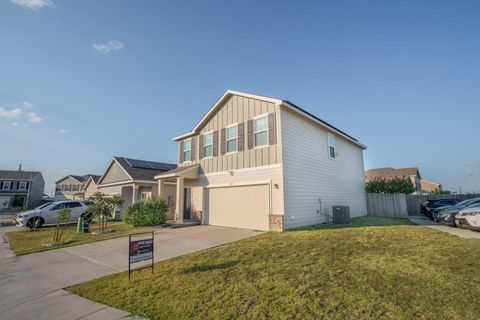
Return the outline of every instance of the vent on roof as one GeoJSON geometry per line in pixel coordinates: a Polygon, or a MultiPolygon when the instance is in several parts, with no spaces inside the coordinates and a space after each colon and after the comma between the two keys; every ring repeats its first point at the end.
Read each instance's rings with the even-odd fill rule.
{"type": "Polygon", "coordinates": [[[168,164],[150,161],[131,159],[129,159],[125,158],[125,159],[130,166],[134,168],[149,169],[158,170],[162,170],[166,171],[172,169],[172,166],[168,164]]]}

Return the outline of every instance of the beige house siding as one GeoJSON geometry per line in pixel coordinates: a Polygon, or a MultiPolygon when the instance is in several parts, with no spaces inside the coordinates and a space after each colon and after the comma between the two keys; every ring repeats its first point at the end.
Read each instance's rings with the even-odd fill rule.
{"type": "Polygon", "coordinates": [[[129,176],[127,174],[116,161],[113,161],[110,166],[107,170],[107,174],[105,175],[101,181],[101,184],[106,184],[118,182],[131,180],[129,176]]]}
{"type": "Polygon", "coordinates": [[[352,217],[366,215],[365,181],[364,177],[363,150],[335,133],[337,158],[333,159],[328,157],[327,129],[287,109],[282,109],[281,120],[283,147],[283,170],[285,190],[285,229],[326,222],[328,218],[324,214],[332,214],[332,205],[346,205],[350,207],[352,217]],[[316,211],[321,210],[322,215],[316,211]]]}
{"type": "MultiPolygon", "coordinates": [[[[279,143],[256,149],[248,149],[247,132],[247,121],[261,115],[271,113],[276,111],[276,134],[278,138],[280,133],[279,126],[280,122],[278,108],[272,103],[255,99],[235,95],[227,99],[221,107],[212,115],[210,119],[200,130],[201,134],[209,132],[213,130],[218,130],[220,139],[220,130],[232,124],[244,122],[244,150],[236,153],[220,155],[220,140],[218,144],[218,155],[214,157],[206,158],[199,160],[199,135],[195,136],[195,160],[181,163],[178,164],[181,166],[195,164],[200,164],[203,172],[208,173],[270,165],[281,163],[281,151],[279,143]]],[[[180,153],[180,142],[178,145],[178,153],[180,153]]]]}
{"type": "Polygon", "coordinates": [[[84,198],[86,199],[91,196],[96,192],[98,191],[97,185],[90,179],[90,181],[86,187],[84,191],[84,198]]]}
{"type": "Polygon", "coordinates": [[[76,191],[55,191],[55,200],[63,200],[68,199],[70,200],[75,199],[79,199],[79,196],[74,194],[78,194],[82,192],[83,188],[83,184],[71,177],[68,177],[58,182],[56,186],[65,185],[70,185],[72,188],[73,184],[78,186],[76,191]]]}

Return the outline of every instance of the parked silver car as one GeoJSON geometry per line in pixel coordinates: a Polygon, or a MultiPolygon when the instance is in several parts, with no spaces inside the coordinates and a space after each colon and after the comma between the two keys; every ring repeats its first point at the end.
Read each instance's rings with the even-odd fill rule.
{"type": "Polygon", "coordinates": [[[476,204],[478,205],[472,206],[470,207],[460,211],[456,216],[455,218],[455,222],[456,226],[460,228],[465,228],[480,231],[480,204],[476,204]]]}
{"type": "Polygon", "coordinates": [[[470,208],[478,206],[480,207],[480,198],[475,198],[466,200],[463,201],[458,203],[454,206],[450,207],[443,211],[437,213],[435,216],[436,221],[441,223],[444,224],[452,226],[456,226],[455,219],[456,215],[462,210],[466,208],[470,208]]]}
{"type": "Polygon", "coordinates": [[[38,228],[46,224],[52,224],[57,223],[59,210],[70,207],[71,211],[69,222],[75,222],[81,216],[85,215],[86,210],[89,208],[89,205],[82,201],[72,200],[67,200],[65,201],[58,201],[44,204],[34,209],[18,213],[15,219],[16,226],[21,227],[38,228]]]}

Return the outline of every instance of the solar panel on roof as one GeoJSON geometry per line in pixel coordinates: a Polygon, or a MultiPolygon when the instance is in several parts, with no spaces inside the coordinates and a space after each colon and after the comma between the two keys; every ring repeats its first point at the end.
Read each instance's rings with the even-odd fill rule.
{"type": "Polygon", "coordinates": [[[142,160],[130,159],[126,159],[126,160],[130,165],[131,167],[136,168],[148,169],[161,170],[166,171],[171,169],[171,166],[168,164],[157,162],[148,161],[142,160]]]}

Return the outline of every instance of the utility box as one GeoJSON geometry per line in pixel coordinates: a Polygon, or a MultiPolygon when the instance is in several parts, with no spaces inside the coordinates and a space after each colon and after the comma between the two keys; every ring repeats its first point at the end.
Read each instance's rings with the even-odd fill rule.
{"type": "Polygon", "coordinates": [[[350,211],[348,206],[334,206],[332,207],[333,217],[333,223],[336,224],[349,224],[350,222],[350,211]]]}

